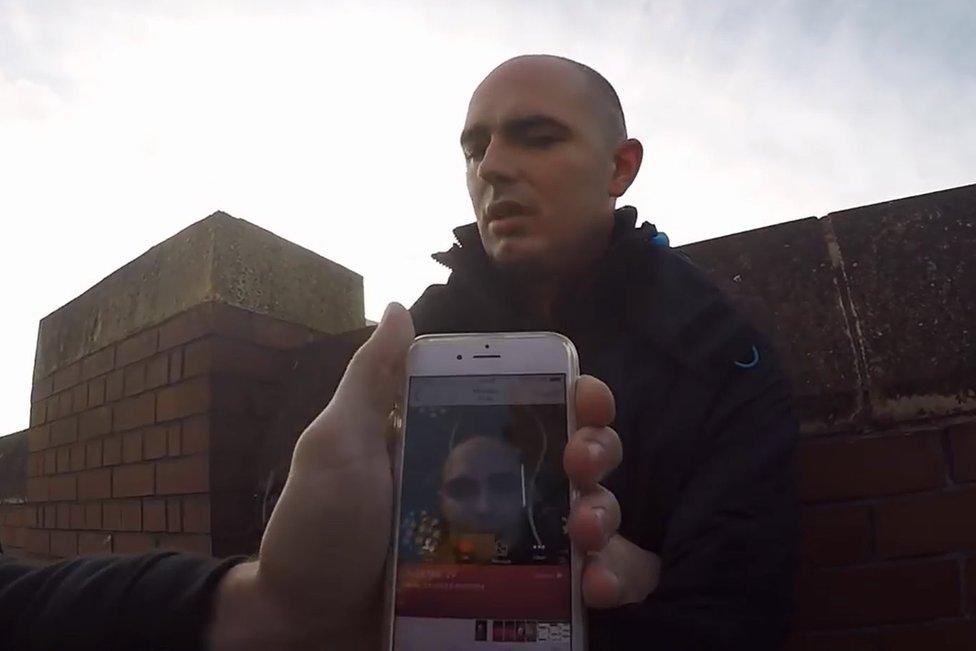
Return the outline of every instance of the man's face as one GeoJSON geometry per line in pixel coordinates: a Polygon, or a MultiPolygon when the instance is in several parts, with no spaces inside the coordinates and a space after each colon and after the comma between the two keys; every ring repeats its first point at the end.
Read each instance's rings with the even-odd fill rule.
{"type": "Polygon", "coordinates": [[[611,227],[609,217],[613,204],[608,190],[614,166],[612,148],[582,73],[557,61],[528,59],[509,62],[493,72],[476,90],[470,103],[461,141],[466,161],[467,186],[486,253],[501,268],[524,273],[560,273],[573,267],[574,259],[605,243],[611,227]]]}
{"type": "Polygon", "coordinates": [[[504,537],[512,537],[521,527],[523,510],[522,467],[519,452],[512,446],[496,439],[480,436],[465,441],[454,448],[445,462],[442,478],[443,482],[440,493],[442,513],[454,529],[466,533],[490,533],[504,537]]]}

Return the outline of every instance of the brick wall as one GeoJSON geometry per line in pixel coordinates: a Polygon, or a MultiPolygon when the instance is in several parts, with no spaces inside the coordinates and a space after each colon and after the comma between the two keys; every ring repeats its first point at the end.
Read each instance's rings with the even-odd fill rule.
{"type": "Polygon", "coordinates": [[[738,298],[758,322],[768,325],[795,385],[795,407],[802,424],[799,489],[802,502],[802,543],[796,618],[790,650],[901,651],[911,649],[976,649],[976,350],[972,335],[976,330],[976,185],[796,221],[684,247],[686,252],[738,298]]]}
{"type": "Polygon", "coordinates": [[[35,381],[28,439],[25,551],[36,556],[63,558],[102,552],[137,553],[159,548],[223,554],[253,551],[255,532],[250,519],[225,517],[227,513],[243,514],[254,508],[253,451],[259,448],[268,421],[275,415],[279,398],[278,386],[288,357],[285,350],[313,338],[310,329],[220,304],[204,304],[89,355],[35,381]],[[222,515],[219,531],[213,528],[215,510],[222,515]]]}
{"type": "Polygon", "coordinates": [[[906,649],[976,649],[976,510],[976,420],[955,419],[945,422],[931,421],[912,427],[810,438],[801,447],[801,483],[803,540],[795,648],[895,650],[906,649]]]}

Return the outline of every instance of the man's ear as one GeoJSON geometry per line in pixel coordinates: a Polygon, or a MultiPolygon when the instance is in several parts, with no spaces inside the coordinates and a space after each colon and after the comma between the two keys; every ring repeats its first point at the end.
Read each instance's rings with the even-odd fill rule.
{"type": "Polygon", "coordinates": [[[617,146],[613,155],[613,170],[609,187],[610,197],[617,198],[623,195],[634,181],[639,171],[643,157],[643,145],[636,139],[631,138],[624,141],[617,146]]]}

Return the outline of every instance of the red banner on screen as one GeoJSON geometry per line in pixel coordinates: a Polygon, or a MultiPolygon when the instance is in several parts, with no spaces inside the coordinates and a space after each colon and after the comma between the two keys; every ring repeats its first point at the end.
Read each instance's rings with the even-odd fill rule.
{"type": "Polygon", "coordinates": [[[400,616],[505,619],[571,620],[571,573],[568,565],[478,565],[400,564],[398,568],[396,603],[396,614],[400,616]]]}

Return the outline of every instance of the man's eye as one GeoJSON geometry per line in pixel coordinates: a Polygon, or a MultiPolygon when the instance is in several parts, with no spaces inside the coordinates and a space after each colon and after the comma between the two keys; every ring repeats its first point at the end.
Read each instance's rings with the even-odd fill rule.
{"type": "Polygon", "coordinates": [[[464,147],[463,152],[465,159],[469,161],[480,160],[484,155],[485,148],[480,146],[474,146],[470,147],[464,147]]]}
{"type": "Polygon", "coordinates": [[[531,146],[538,147],[547,147],[557,142],[558,138],[552,135],[546,134],[536,134],[534,135],[527,135],[525,138],[525,142],[531,146]]]}

